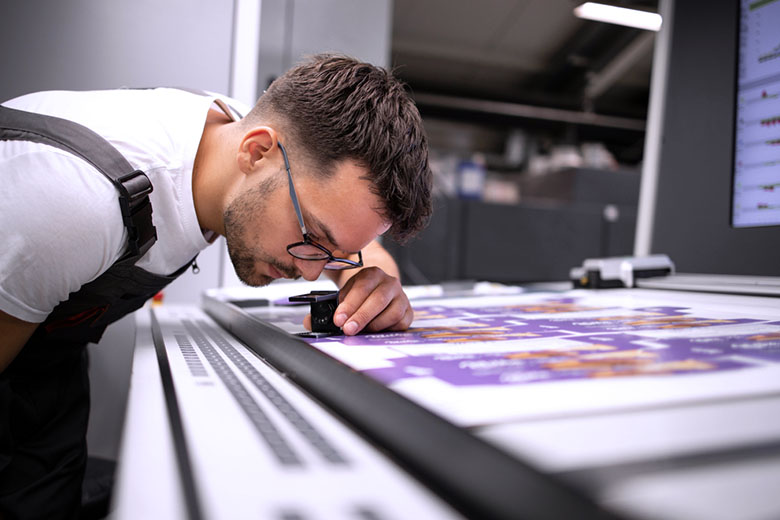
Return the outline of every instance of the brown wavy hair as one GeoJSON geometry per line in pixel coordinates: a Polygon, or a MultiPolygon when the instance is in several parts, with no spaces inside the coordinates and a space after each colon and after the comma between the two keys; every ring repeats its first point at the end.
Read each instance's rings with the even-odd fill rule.
{"type": "Polygon", "coordinates": [[[391,224],[389,233],[400,242],[420,231],[427,223],[432,212],[431,195],[432,174],[429,166],[427,140],[418,110],[401,82],[385,69],[343,55],[319,54],[292,68],[273,82],[244,120],[249,126],[271,119],[283,128],[287,150],[295,149],[295,155],[306,157],[310,171],[326,176],[332,174],[336,163],[349,158],[367,169],[373,190],[384,202],[383,214],[391,224]]]}

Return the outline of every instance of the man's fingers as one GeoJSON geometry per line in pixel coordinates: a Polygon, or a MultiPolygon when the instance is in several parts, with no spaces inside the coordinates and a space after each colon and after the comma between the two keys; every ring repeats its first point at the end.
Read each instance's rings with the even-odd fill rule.
{"type": "Polygon", "coordinates": [[[354,277],[345,285],[342,300],[336,310],[334,317],[334,323],[342,328],[345,334],[350,335],[356,334],[371,324],[368,330],[377,331],[396,326],[399,322],[403,323],[410,318],[407,314],[407,309],[410,305],[398,280],[377,269],[354,277]]]}
{"type": "Polygon", "coordinates": [[[414,314],[413,310],[406,299],[397,298],[388,307],[371,321],[364,329],[373,332],[377,332],[385,330],[396,331],[400,331],[407,330],[411,324],[414,318],[414,314]]]}
{"type": "MultiPolygon", "coordinates": [[[[356,334],[390,306],[396,295],[390,292],[385,285],[379,285],[372,291],[368,295],[351,315],[347,319],[342,328],[346,335],[352,335],[356,334]]],[[[347,295],[348,298],[352,295],[347,295]]]]}
{"type": "MultiPolygon", "coordinates": [[[[350,279],[340,290],[340,302],[334,313],[334,324],[339,327],[343,328],[346,324],[369,298],[378,286],[382,284],[383,278],[388,277],[382,271],[372,268],[368,268],[363,270],[355,276],[350,279]]],[[[359,328],[363,328],[367,321],[361,323],[359,328]]],[[[377,313],[382,310],[378,308],[377,313]]],[[[363,312],[368,311],[365,308],[363,312]]]]}
{"type": "Polygon", "coordinates": [[[340,301],[334,313],[333,322],[347,335],[354,335],[363,330],[374,332],[385,330],[406,330],[414,319],[414,314],[408,299],[403,291],[399,281],[393,277],[376,268],[366,268],[348,280],[340,290],[340,301]]]}

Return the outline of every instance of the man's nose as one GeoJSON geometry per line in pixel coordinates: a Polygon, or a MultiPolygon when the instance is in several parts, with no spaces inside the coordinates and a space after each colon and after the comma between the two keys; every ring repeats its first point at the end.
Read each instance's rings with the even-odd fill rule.
{"type": "Polygon", "coordinates": [[[295,259],[295,263],[298,270],[303,278],[308,281],[312,281],[317,280],[322,272],[327,261],[326,260],[318,261],[295,259]]]}

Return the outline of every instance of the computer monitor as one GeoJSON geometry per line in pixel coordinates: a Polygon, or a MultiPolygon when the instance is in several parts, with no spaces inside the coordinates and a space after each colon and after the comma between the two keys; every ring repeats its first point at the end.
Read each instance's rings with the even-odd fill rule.
{"type": "MultiPolygon", "coordinates": [[[[780,59],[770,57],[780,42],[778,35],[780,0],[675,0],[664,22],[669,33],[669,46],[664,97],[663,121],[660,127],[660,150],[649,252],[668,254],[675,263],[678,272],[770,276],[780,276],[780,222],[773,220],[770,209],[762,207],[760,211],[766,220],[759,225],[744,226],[745,221],[733,222],[732,217],[741,219],[749,203],[744,202],[749,185],[769,186],[773,175],[777,179],[780,163],[763,169],[768,180],[747,181],[744,167],[754,162],[747,144],[752,141],[745,129],[739,130],[739,117],[752,123],[755,118],[752,114],[734,107],[744,93],[753,95],[751,80],[738,81],[739,71],[765,70],[776,66],[780,59]],[[737,66],[740,47],[740,13],[748,13],[748,34],[742,62],[737,66]],[[763,29],[759,36],[751,30],[758,22],[763,29]],[[740,201],[740,211],[733,211],[735,194],[740,201]],[[734,166],[741,161],[742,166],[734,176],[734,166]],[[739,139],[742,147],[734,147],[739,139]],[[736,183],[741,190],[732,190],[736,183]]],[[[780,185],[772,188],[760,188],[761,204],[771,205],[780,199],[780,185]]],[[[774,153],[780,159],[780,146],[765,144],[754,146],[767,154],[774,153]]],[[[762,135],[780,135],[780,125],[765,127],[762,135]]],[[[767,82],[767,96],[775,94],[767,82]]]]}
{"type": "Polygon", "coordinates": [[[780,1],[756,0],[741,0],[738,33],[735,135],[732,223],[733,227],[746,227],[780,225],[780,1]]]}

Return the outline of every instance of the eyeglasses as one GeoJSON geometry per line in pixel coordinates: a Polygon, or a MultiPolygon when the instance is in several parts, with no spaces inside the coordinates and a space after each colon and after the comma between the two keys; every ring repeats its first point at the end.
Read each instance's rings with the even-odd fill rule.
{"type": "Polygon", "coordinates": [[[303,237],[303,241],[294,243],[287,246],[287,250],[290,255],[301,260],[314,261],[319,261],[328,260],[323,269],[334,270],[341,270],[358,268],[363,266],[362,252],[358,252],[358,261],[345,258],[334,257],[331,251],[323,246],[311,240],[305,226],[292,179],[288,156],[282,143],[277,141],[278,146],[282,153],[288,177],[290,197],[296,213],[303,237]]]}

